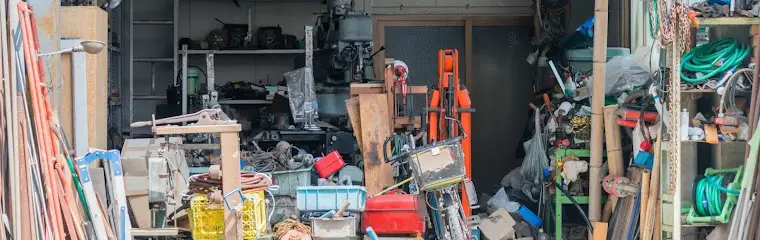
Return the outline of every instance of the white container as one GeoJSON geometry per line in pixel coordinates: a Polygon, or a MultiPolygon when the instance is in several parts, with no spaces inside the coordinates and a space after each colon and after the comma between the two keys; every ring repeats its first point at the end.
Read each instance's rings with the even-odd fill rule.
{"type": "Polygon", "coordinates": [[[689,140],[689,113],[688,111],[685,107],[680,114],[680,126],[680,140],[685,141],[689,140]]]}
{"type": "Polygon", "coordinates": [[[336,219],[328,218],[314,218],[311,220],[312,232],[312,237],[315,239],[324,239],[328,238],[333,239],[344,239],[348,237],[356,237],[358,230],[358,220],[354,217],[347,217],[345,218],[336,219]]]}

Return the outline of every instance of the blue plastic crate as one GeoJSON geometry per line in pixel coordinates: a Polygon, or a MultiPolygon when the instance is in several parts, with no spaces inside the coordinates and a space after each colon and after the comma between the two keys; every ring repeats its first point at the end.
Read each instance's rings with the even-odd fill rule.
{"type": "Polygon", "coordinates": [[[344,201],[348,200],[350,204],[346,211],[363,211],[365,206],[366,196],[366,191],[364,187],[356,186],[303,186],[296,189],[297,207],[299,211],[325,211],[336,210],[342,205],[344,201]]]}

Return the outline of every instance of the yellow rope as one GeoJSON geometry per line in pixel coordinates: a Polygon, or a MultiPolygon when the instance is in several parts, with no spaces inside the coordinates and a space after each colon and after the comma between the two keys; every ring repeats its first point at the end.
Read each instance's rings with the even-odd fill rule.
{"type": "Polygon", "coordinates": [[[288,231],[293,230],[309,235],[311,234],[311,228],[308,226],[292,218],[289,218],[285,220],[274,225],[273,230],[275,239],[279,239],[286,234],[288,231]]]}

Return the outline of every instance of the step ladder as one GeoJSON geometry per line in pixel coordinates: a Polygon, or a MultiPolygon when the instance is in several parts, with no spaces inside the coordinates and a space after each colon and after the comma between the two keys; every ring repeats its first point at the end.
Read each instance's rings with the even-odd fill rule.
{"type": "MultiPolygon", "coordinates": [[[[178,53],[178,32],[177,23],[179,19],[179,0],[172,0],[173,4],[173,9],[172,20],[161,20],[135,19],[134,5],[135,1],[125,1],[129,6],[129,38],[128,42],[129,48],[129,92],[128,96],[129,100],[129,123],[135,122],[134,115],[135,103],[139,103],[143,101],[149,101],[166,100],[165,94],[156,94],[156,64],[173,64],[173,76],[177,77],[178,71],[177,59],[178,53]],[[162,27],[171,28],[173,32],[173,52],[172,56],[156,58],[148,58],[140,56],[135,56],[134,51],[135,47],[140,47],[135,45],[135,28],[143,28],[148,26],[157,27],[162,27]],[[135,75],[134,64],[149,64],[151,68],[151,94],[147,95],[135,95],[134,86],[135,75]]],[[[164,41],[167,39],[156,37],[155,41],[164,41]]],[[[125,129],[124,131],[132,134],[132,129],[125,129]]],[[[183,106],[183,114],[186,114],[186,108],[183,106]]],[[[185,100],[181,105],[186,106],[185,100]]],[[[139,119],[139,121],[148,119],[139,119]]]]}

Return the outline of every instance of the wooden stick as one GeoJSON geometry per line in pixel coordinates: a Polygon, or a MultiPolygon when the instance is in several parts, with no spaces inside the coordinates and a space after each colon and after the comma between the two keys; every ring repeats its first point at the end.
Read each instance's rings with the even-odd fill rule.
{"type": "MultiPolygon", "coordinates": [[[[659,213],[657,209],[659,206],[659,178],[660,164],[662,156],[661,152],[662,142],[662,135],[660,130],[654,148],[653,166],[650,175],[649,183],[648,201],[646,204],[646,209],[643,211],[645,222],[641,227],[644,230],[641,236],[641,240],[650,240],[653,236],[653,227],[659,227],[655,221],[655,217],[657,217],[659,213]]],[[[644,193],[642,190],[642,196],[644,193]]]]}
{"type": "Polygon", "coordinates": [[[333,216],[333,219],[338,219],[343,218],[343,215],[346,210],[349,206],[351,201],[345,200],[342,205],[336,212],[333,216]]]}
{"type": "Polygon", "coordinates": [[[608,7],[608,0],[595,0],[595,20],[593,44],[593,67],[594,81],[592,93],[592,119],[590,168],[589,175],[590,180],[589,199],[589,220],[592,222],[599,222],[601,215],[601,180],[602,154],[603,118],[602,107],[604,106],[605,92],[605,72],[607,49],[608,7]]]}
{"type": "Polygon", "coordinates": [[[593,240],[606,240],[607,238],[608,224],[603,222],[594,222],[593,225],[594,223],[593,230],[594,228],[593,236],[593,240]]]}
{"type": "Polygon", "coordinates": [[[414,177],[410,177],[398,183],[386,188],[386,189],[370,197],[374,197],[382,195],[407,183],[414,179],[414,177]]]}
{"type": "MultiPolygon", "coordinates": [[[[623,160],[621,144],[620,128],[617,124],[618,116],[616,112],[618,108],[617,104],[603,107],[604,116],[605,138],[606,136],[607,161],[609,170],[609,174],[615,176],[624,176],[625,172],[623,164],[623,160]]],[[[602,214],[602,221],[608,222],[610,217],[618,202],[618,197],[610,194],[607,201],[605,204],[602,214]]]]}
{"type": "MultiPolygon", "coordinates": [[[[650,182],[650,170],[643,170],[642,173],[640,187],[641,185],[640,196],[641,196],[640,203],[640,208],[638,209],[646,210],[648,205],[649,192],[650,182]]],[[[639,215],[639,224],[640,236],[644,236],[644,230],[643,226],[645,225],[646,221],[646,215],[644,211],[641,211],[639,215]]]]}

